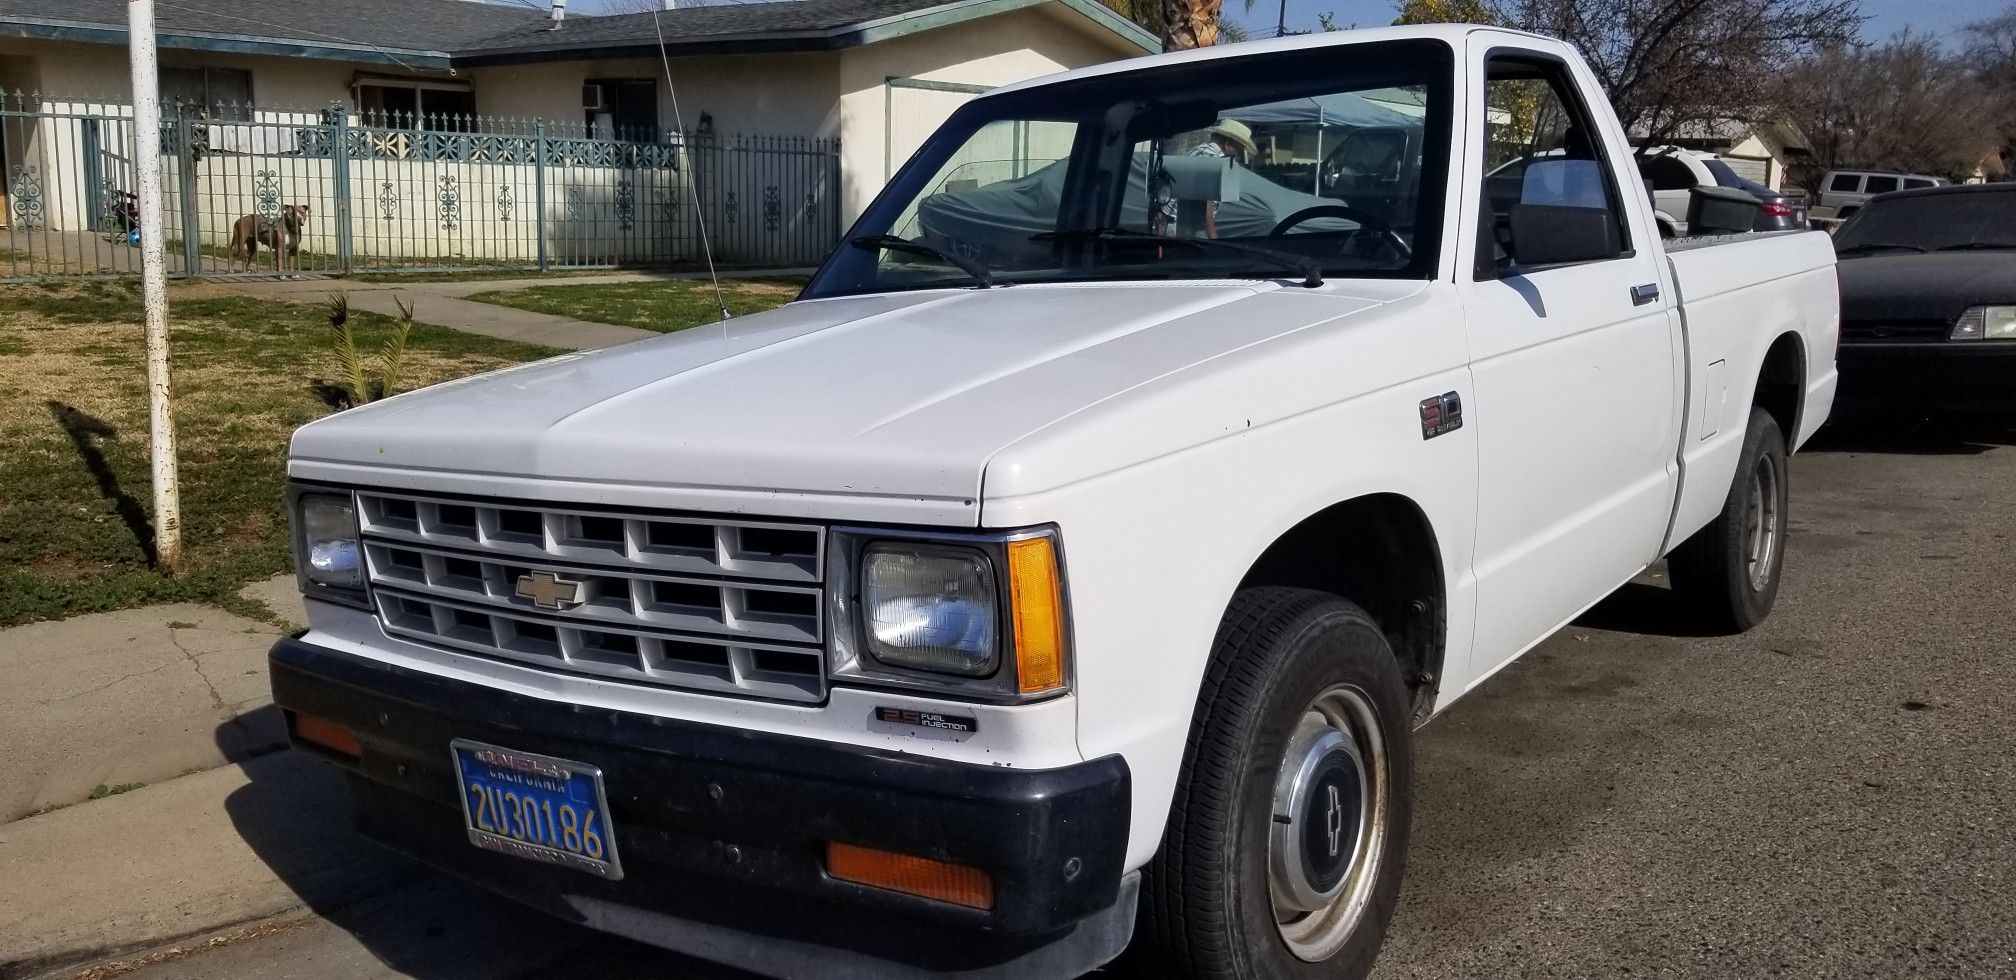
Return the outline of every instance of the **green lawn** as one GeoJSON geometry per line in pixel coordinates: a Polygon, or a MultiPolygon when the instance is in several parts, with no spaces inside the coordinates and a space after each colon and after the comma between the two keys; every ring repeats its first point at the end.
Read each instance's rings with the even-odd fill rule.
{"type": "MultiPolygon", "coordinates": [[[[287,439],[295,427],[332,412],[321,385],[334,374],[323,310],[315,306],[250,299],[198,284],[171,290],[172,352],[182,488],[184,569],[173,578],[152,567],[145,367],[137,286],[129,281],[80,285],[0,287],[0,479],[0,626],[158,602],[202,601],[253,614],[259,611],[235,596],[243,585],[290,569],[282,495],[287,439]]],[[[542,348],[421,325],[415,327],[405,362],[405,387],[411,388],[556,353],[542,348]]],[[[362,349],[373,350],[392,325],[390,319],[352,310],[362,349]]]]}
{"type": "MultiPolygon", "coordinates": [[[[719,321],[719,312],[712,285],[705,280],[651,280],[635,282],[573,285],[561,284],[479,293],[467,298],[531,311],[667,332],[719,321]]],[[[745,315],[777,307],[793,299],[804,284],[803,279],[722,279],[722,291],[732,315],[745,315]]]]}

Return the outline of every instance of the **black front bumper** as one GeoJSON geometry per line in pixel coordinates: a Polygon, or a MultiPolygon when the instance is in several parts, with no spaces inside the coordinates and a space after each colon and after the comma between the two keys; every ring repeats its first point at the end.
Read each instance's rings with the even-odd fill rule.
{"type": "Polygon", "coordinates": [[[1836,400],[1844,405],[1928,410],[2016,410],[2016,344],[1992,340],[1987,342],[1909,343],[1843,343],[1836,352],[1840,381],[1836,400]]]}
{"type": "Polygon", "coordinates": [[[1050,771],[1014,770],[699,724],[531,698],[379,663],[295,640],[281,640],[270,655],[275,702],[289,713],[319,716],[351,729],[362,747],[361,760],[327,756],[350,771],[359,830],[397,850],[567,919],[696,955],[776,975],[817,976],[935,974],[1070,976],[1117,955],[1131,934],[1136,878],[1122,874],[1131,805],[1128,770],[1117,756],[1050,771]],[[600,766],[626,876],[620,882],[478,849],[468,842],[448,743],[459,737],[600,766]],[[823,854],[833,840],[979,867],[993,879],[997,904],[985,912],[840,881],[825,875],[823,854]]]}

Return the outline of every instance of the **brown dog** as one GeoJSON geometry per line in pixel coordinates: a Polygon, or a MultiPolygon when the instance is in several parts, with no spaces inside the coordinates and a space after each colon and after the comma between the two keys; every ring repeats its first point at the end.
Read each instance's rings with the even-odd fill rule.
{"type": "Polygon", "coordinates": [[[244,258],[243,271],[249,271],[262,244],[275,251],[275,272],[282,270],[290,259],[298,272],[299,266],[299,253],[309,208],[306,204],[289,204],[282,207],[278,220],[257,215],[244,215],[234,223],[231,250],[232,259],[244,258]]]}

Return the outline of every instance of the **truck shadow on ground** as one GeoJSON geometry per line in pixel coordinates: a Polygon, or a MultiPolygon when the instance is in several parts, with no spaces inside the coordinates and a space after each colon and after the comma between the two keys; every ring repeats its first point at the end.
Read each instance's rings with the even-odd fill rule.
{"type": "MultiPolygon", "coordinates": [[[[334,941],[337,950],[353,945],[401,976],[463,980],[530,980],[534,978],[675,976],[692,980],[754,980],[749,975],[593,931],[546,915],[427,867],[370,842],[353,829],[345,777],[335,766],[296,748],[249,760],[243,767],[251,782],[226,798],[224,808],[238,835],[321,922],[300,928],[335,927],[355,942],[334,941]]],[[[240,720],[262,729],[282,726],[279,709],[270,705],[240,720]]],[[[218,740],[233,738],[234,723],[218,727],[218,740]]]]}
{"type": "Polygon", "coordinates": [[[1712,628],[1692,616],[1668,586],[1643,580],[1642,576],[1637,580],[1627,583],[1575,619],[1571,625],[1584,628],[1678,638],[1699,638],[1726,635],[1723,631],[1712,628]]]}

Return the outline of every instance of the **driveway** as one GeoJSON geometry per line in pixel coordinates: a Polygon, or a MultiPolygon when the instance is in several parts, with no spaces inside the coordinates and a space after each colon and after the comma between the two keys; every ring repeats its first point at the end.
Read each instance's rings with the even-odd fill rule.
{"type": "MultiPolygon", "coordinates": [[[[2016,975],[2016,728],[2006,721],[2016,693],[2009,614],[2016,571],[2016,434],[2004,427],[1969,439],[1929,427],[1900,433],[1830,433],[1794,462],[1794,542],[1777,611],[1765,626],[1740,638],[1698,638],[1667,615],[1657,576],[1643,578],[1485,684],[1420,734],[1417,816],[1407,884],[1379,978],[1524,977],[1979,977],[2016,975]]],[[[450,881],[426,876],[361,905],[279,921],[138,963],[135,978],[736,976],[543,918],[450,881]]]]}

